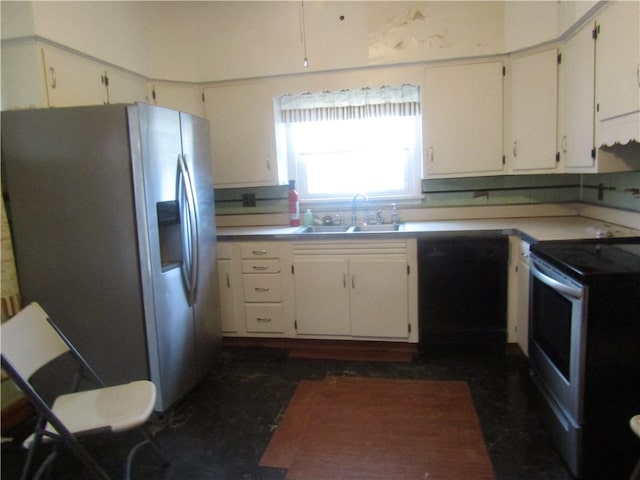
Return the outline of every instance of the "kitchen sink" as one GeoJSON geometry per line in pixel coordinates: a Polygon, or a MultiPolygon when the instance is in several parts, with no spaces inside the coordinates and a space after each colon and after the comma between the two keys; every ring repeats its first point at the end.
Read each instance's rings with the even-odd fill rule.
{"type": "Polygon", "coordinates": [[[296,233],[303,233],[307,234],[318,233],[346,233],[353,227],[349,225],[316,225],[314,226],[307,226],[297,230],[296,233]]]}
{"type": "Polygon", "coordinates": [[[398,231],[400,226],[397,224],[370,224],[366,225],[360,225],[354,227],[353,232],[391,232],[398,231]]]}
{"type": "Polygon", "coordinates": [[[295,231],[297,232],[295,233],[308,234],[345,233],[388,232],[400,231],[400,225],[392,224],[369,224],[367,225],[319,225],[303,227],[295,231]]]}

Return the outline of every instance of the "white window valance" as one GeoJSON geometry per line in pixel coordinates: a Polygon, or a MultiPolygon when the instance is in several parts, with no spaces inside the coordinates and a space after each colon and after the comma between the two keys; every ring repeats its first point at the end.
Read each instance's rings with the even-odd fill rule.
{"type": "Polygon", "coordinates": [[[384,86],[377,88],[364,88],[355,90],[325,91],[313,93],[307,92],[295,95],[285,94],[276,99],[282,121],[286,123],[339,120],[361,119],[386,116],[415,116],[420,114],[420,91],[418,86],[406,84],[399,86],[384,86]]]}

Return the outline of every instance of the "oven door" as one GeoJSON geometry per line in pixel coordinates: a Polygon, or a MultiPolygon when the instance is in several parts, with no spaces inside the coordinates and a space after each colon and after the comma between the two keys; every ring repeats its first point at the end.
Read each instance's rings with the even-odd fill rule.
{"type": "Polygon", "coordinates": [[[582,468],[582,443],[584,364],[586,333],[586,288],[531,254],[531,260],[529,352],[533,378],[545,400],[546,410],[544,417],[557,447],[575,476],[580,476],[582,468]]]}
{"type": "Polygon", "coordinates": [[[547,263],[532,255],[531,270],[529,352],[534,374],[557,403],[559,408],[563,411],[579,426],[583,420],[582,402],[584,371],[584,360],[587,322],[586,315],[585,287],[547,263]]]}

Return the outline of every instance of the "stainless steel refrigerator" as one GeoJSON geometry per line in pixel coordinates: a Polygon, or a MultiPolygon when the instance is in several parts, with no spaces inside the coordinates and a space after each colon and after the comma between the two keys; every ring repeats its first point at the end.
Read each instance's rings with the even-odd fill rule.
{"type": "Polygon", "coordinates": [[[3,181],[13,238],[19,282],[23,303],[38,301],[108,384],[147,378],[158,388],[157,411],[164,412],[191,389],[214,365],[221,340],[216,264],[216,235],[209,126],[206,120],[180,112],[144,104],[136,104],[1,112],[3,181]]]}

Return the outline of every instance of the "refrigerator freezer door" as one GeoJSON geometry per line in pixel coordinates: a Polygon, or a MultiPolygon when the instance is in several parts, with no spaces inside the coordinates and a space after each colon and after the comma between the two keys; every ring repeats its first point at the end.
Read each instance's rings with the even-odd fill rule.
{"type": "Polygon", "coordinates": [[[178,186],[179,159],[182,154],[181,145],[180,114],[175,111],[159,107],[141,104],[129,108],[131,139],[139,139],[139,148],[133,148],[134,188],[138,213],[138,226],[145,314],[149,349],[149,363],[152,380],[158,389],[157,410],[163,411],[188,392],[197,381],[195,335],[193,312],[187,297],[188,287],[185,283],[182,271],[188,259],[187,242],[183,235],[187,219],[178,197],[178,186]],[[175,215],[166,214],[171,205],[175,205],[175,215]]]}
{"type": "Polygon", "coordinates": [[[198,274],[194,307],[195,335],[198,373],[200,377],[210,370],[215,361],[215,355],[221,342],[220,310],[216,261],[216,232],[213,181],[213,170],[209,131],[209,123],[201,118],[181,113],[183,155],[189,169],[193,174],[194,184],[197,200],[198,222],[198,274]]]}
{"type": "Polygon", "coordinates": [[[2,160],[8,194],[16,259],[23,304],[37,300],[109,385],[149,377],[141,286],[133,194],[131,187],[131,166],[127,125],[127,111],[124,106],[90,107],[2,112],[2,160]]]}

